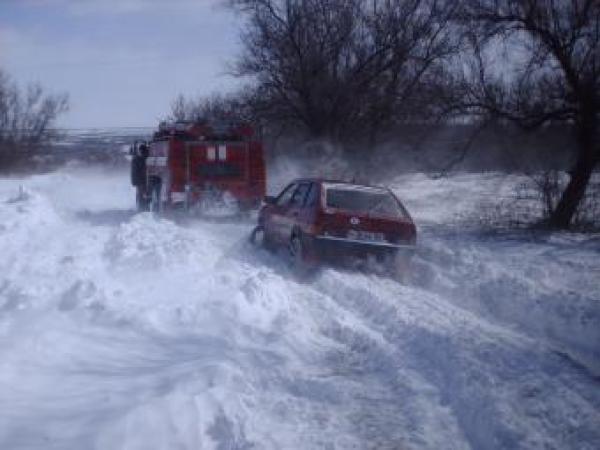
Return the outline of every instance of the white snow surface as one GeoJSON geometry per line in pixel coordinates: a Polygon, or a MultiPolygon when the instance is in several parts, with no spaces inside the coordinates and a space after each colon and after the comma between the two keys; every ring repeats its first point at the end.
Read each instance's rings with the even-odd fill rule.
{"type": "Polygon", "coordinates": [[[171,220],[133,212],[134,196],[126,173],[71,167],[50,174],[0,180],[0,449],[600,449],[600,238],[569,234],[487,234],[449,225],[455,216],[473,210],[479,198],[503,195],[520,180],[498,174],[467,174],[434,181],[421,174],[399,176],[391,187],[405,203],[419,226],[419,247],[412,276],[405,284],[375,275],[324,268],[313,280],[301,281],[292,276],[282,258],[247,245],[252,222],[230,221],[171,220]]]}

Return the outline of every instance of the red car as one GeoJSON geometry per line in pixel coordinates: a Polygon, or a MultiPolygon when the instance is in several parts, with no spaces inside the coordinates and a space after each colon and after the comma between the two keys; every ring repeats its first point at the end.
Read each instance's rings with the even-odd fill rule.
{"type": "Polygon", "coordinates": [[[278,247],[287,249],[296,267],[307,267],[324,260],[335,262],[346,260],[356,261],[372,259],[390,266],[393,260],[408,261],[414,251],[416,240],[416,227],[408,212],[394,194],[386,188],[317,179],[298,179],[289,184],[277,197],[266,197],[258,219],[258,224],[251,235],[252,242],[272,248],[278,247]]]}

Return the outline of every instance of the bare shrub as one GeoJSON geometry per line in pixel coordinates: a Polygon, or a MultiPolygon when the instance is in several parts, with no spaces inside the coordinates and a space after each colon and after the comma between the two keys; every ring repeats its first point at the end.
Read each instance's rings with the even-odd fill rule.
{"type": "MultiPolygon", "coordinates": [[[[552,228],[550,221],[559,202],[562,193],[569,181],[568,173],[553,169],[530,174],[520,183],[515,188],[512,195],[503,198],[481,201],[477,206],[475,215],[471,214],[459,218],[459,222],[474,224],[489,230],[534,229],[548,229],[552,228]]],[[[589,184],[585,194],[572,220],[571,227],[572,231],[587,232],[600,232],[600,174],[594,174],[589,184]]]]}
{"type": "Polygon", "coordinates": [[[68,104],[66,95],[47,95],[41,86],[36,84],[30,85],[22,90],[5,74],[0,69],[0,170],[8,170],[32,160],[43,146],[51,142],[58,135],[52,127],[57,117],[67,110],[68,104]]]}
{"type": "Polygon", "coordinates": [[[194,99],[187,98],[180,94],[171,104],[171,111],[168,119],[178,121],[226,120],[234,120],[253,121],[254,117],[251,109],[250,100],[248,94],[240,91],[241,92],[232,93],[225,95],[216,93],[194,99]]]}

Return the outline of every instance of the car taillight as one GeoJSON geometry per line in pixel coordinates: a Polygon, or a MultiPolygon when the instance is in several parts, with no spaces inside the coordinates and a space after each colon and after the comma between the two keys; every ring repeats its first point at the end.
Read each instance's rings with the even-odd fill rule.
{"type": "Polygon", "coordinates": [[[408,244],[413,245],[416,243],[416,229],[414,225],[409,223],[402,223],[399,227],[397,232],[392,236],[390,236],[390,241],[396,243],[408,244]]]}

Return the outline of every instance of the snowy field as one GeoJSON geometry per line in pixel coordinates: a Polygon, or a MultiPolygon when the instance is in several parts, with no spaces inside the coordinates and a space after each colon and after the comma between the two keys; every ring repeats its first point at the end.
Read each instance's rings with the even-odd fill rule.
{"type": "Polygon", "coordinates": [[[568,449],[600,449],[600,237],[566,234],[538,235],[527,233],[495,235],[449,226],[456,215],[468,213],[483,199],[506,195],[520,180],[495,174],[459,175],[433,181],[421,174],[399,176],[392,186],[416,219],[421,238],[413,275],[406,284],[373,275],[324,268],[310,283],[297,282],[279,257],[251,248],[246,242],[252,223],[159,219],[133,211],[134,198],[127,173],[71,167],[50,174],[0,181],[0,449],[568,449]]]}

